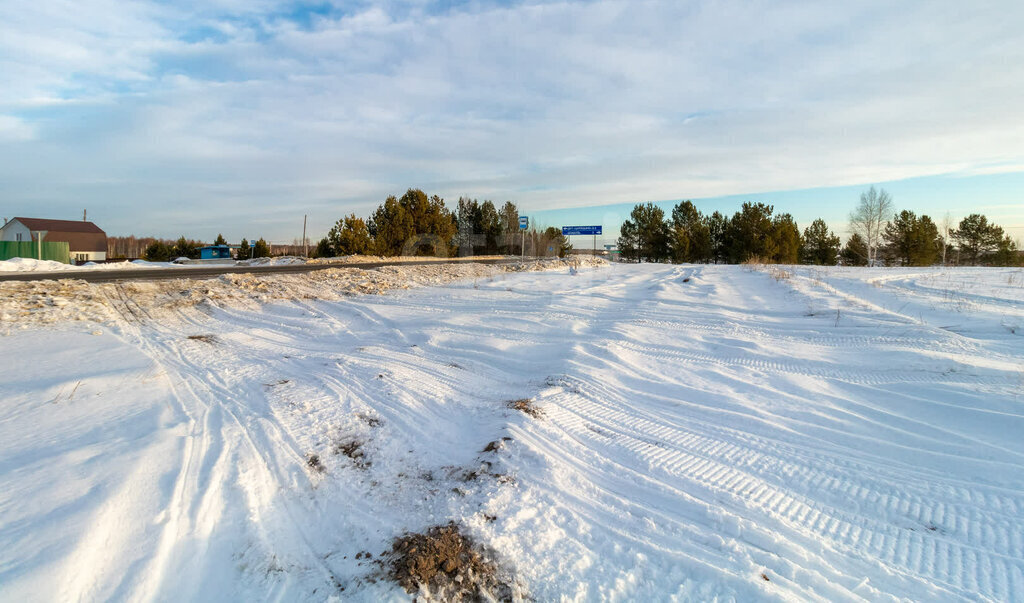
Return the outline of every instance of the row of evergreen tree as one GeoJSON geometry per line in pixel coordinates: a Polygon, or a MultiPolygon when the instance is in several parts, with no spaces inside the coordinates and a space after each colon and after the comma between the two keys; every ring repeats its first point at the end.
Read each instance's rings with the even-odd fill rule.
{"type": "Polygon", "coordinates": [[[743,263],[751,260],[783,264],[862,265],[886,263],[890,265],[923,266],[952,261],[959,264],[1020,265],[1021,259],[1016,244],[999,226],[989,223],[985,215],[973,214],[963,219],[957,228],[941,232],[929,216],[905,210],[893,214],[892,219],[879,223],[876,231],[855,232],[843,247],[840,239],[821,218],[802,231],[789,213],[775,214],[773,205],[747,201],[731,218],[717,211],[705,216],[690,201],[682,201],[673,208],[670,217],[654,203],[637,204],[621,226],[618,247],[624,260],[643,262],[743,263]],[[869,247],[869,239],[878,250],[869,247]]]}
{"type": "Polygon", "coordinates": [[[355,254],[368,254],[384,256],[411,255],[459,256],[521,253],[524,243],[530,254],[564,256],[571,248],[559,229],[551,227],[541,231],[532,229],[524,235],[519,229],[519,212],[515,203],[507,201],[500,208],[488,199],[482,202],[461,196],[454,212],[447,208],[443,199],[436,195],[430,196],[418,189],[410,189],[400,197],[390,196],[365,220],[352,213],[338,220],[323,239],[317,243],[314,253],[316,257],[330,257],[355,254]]]}
{"type": "MultiPolygon", "coordinates": [[[[990,223],[984,215],[970,214],[954,229],[947,219],[941,230],[929,216],[906,210],[892,212],[892,196],[871,186],[849,218],[854,232],[843,247],[841,240],[821,218],[802,231],[789,213],[775,213],[773,205],[748,201],[731,217],[717,211],[704,216],[691,201],[681,201],[669,214],[653,203],[637,204],[621,226],[618,246],[624,261],[742,263],[750,260],[785,264],[854,265],[879,264],[921,266],[943,263],[1001,265],[1020,265],[1021,256],[1014,241],[997,225],[990,223]]],[[[353,213],[339,219],[314,249],[315,258],[357,254],[461,256],[522,253],[524,244],[529,255],[564,255],[572,248],[558,228],[532,229],[524,234],[520,232],[518,206],[509,200],[499,207],[492,202],[460,197],[454,211],[448,209],[443,199],[411,188],[400,197],[388,196],[365,221],[353,213]]],[[[201,243],[181,237],[175,242],[152,239],[143,256],[151,261],[166,261],[179,257],[198,258],[201,243]]],[[[261,238],[252,249],[244,239],[237,253],[238,259],[270,256],[270,246],[261,238]]],[[[218,235],[215,245],[226,244],[223,235],[218,235]]]]}
{"type": "MultiPolygon", "coordinates": [[[[187,238],[183,236],[176,241],[154,239],[146,246],[142,257],[148,261],[161,262],[171,261],[181,257],[197,260],[200,256],[200,249],[205,243],[187,238]]],[[[256,241],[254,246],[250,246],[249,240],[243,238],[236,252],[236,259],[241,260],[264,257],[269,257],[271,252],[270,244],[262,238],[256,241]]],[[[213,245],[227,245],[226,239],[219,233],[213,245]]]]}

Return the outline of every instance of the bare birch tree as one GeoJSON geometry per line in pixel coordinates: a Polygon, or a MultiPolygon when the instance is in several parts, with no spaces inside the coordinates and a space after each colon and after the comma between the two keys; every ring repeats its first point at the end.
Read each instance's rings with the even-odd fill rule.
{"type": "Polygon", "coordinates": [[[953,220],[949,211],[947,211],[941,223],[942,255],[941,261],[943,266],[947,266],[947,260],[946,256],[949,245],[950,232],[953,228],[953,220]]]}
{"type": "Polygon", "coordinates": [[[874,265],[876,260],[878,248],[884,226],[888,222],[887,217],[893,210],[892,196],[883,189],[877,190],[872,185],[869,190],[861,194],[859,204],[849,216],[852,231],[861,235],[867,244],[869,265],[874,265]]]}

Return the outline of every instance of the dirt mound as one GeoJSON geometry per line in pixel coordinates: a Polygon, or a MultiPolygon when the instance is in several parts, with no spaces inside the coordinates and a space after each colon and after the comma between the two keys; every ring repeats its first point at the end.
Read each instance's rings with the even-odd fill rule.
{"type": "Polygon", "coordinates": [[[507,403],[507,407],[517,410],[535,418],[542,418],[544,413],[540,408],[535,405],[531,399],[522,399],[512,400],[507,403]]]}
{"type": "Polygon", "coordinates": [[[389,552],[385,553],[384,567],[389,578],[397,582],[410,594],[418,593],[428,600],[449,601],[513,601],[515,597],[513,585],[500,577],[505,574],[493,560],[495,554],[466,535],[454,521],[444,525],[435,526],[422,533],[408,533],[395,539],[389,552]]]}

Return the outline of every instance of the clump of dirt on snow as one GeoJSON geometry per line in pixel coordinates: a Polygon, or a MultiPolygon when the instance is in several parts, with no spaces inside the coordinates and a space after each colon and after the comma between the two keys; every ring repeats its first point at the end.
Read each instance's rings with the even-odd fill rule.
{"type": "Polygon", "coordinates": [[[217,339],[214,335],[210,334],[200,334],[198,335],[191,335],[187,337],[190,340],[200,341],[209,344],[213,344],[217,343],[217,339]]]}
{"type": "Polygon", "coordinates": [[[524,398],[523,399],[511,400],[507,404],[509,408],[522,412],[534,418],[542,418],[544,414],[542,409],[536,406],[531,399],[524,398]]]}
{"type": "Polygon", "coordinates": [[[493,551],[476,542],[452,521],[447,524],[432,527],[423,533],[408,533],[395,539],[390,550],[385,553],[383,564],[389,578],[399,584],[410,594],[420,594],[425,600],[448,601],[472,601],[489,600],[512,601],[520,597],[508,571],[498,567],[493,551]]]}
{"type": "Polygon", "coordinates": [[[343,455],[351,459],[355,467],[361,469],[366,469],[372,464],[366,457],[362,441],[355,439],[337,443],[334,448],[334,453],[343,455]]]}
{"type": "Polygon", "coordinates": [[[322,463],[319,455],[311,453],[307,455],[307,461],[306,463],[309,468],[317,473],[323,473],[326,469],[322,463]]]}

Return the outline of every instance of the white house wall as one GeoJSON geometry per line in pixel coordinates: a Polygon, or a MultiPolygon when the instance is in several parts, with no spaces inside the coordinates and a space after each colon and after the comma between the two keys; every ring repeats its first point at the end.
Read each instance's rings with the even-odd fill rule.
{"type": "Polygon", "coordinates": [[[73,262],[106,261],[106,252],[71,251],[70,258],[73,262]]]}
{"type": "Polygon", "coordinates": [[[0,240],[5,241],[32,241],[31,231],[23,224],[19,221],[13,220],[4,225],[0,230],[0,240]]]}

